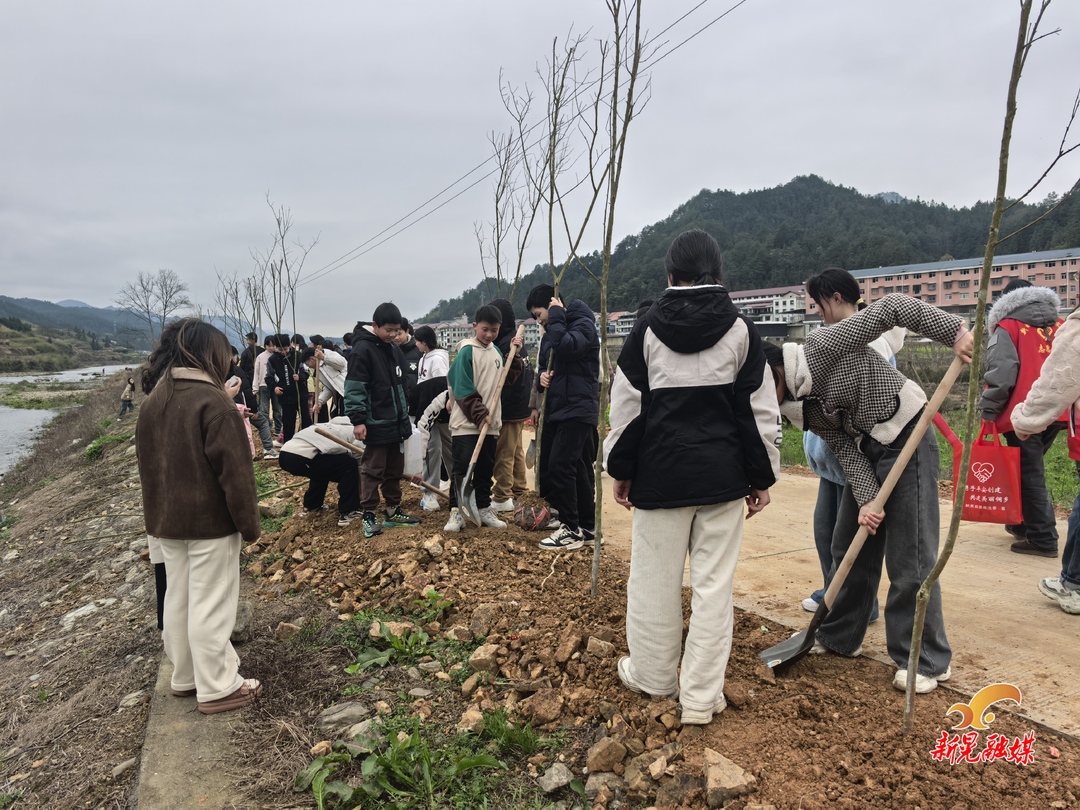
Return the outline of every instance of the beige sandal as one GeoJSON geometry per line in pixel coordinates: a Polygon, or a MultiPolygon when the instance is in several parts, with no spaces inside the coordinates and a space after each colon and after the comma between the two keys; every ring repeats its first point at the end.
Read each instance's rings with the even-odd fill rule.
{"type": "Polygon", "coordinates": [[[259,681],[255,679],[245,679],[240,688],[228,696],[212,701],[200,702],[197,709],[204,714],[212,714],[228,711],[246,706],[254,702],[262,694],[262,687],[259,681]]]}

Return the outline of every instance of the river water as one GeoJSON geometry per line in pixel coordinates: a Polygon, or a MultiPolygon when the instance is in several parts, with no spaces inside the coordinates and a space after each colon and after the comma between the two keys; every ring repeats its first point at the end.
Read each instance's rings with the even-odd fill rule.
{"type": "MultiPolygon", "coordinates": [[[[0,477],[10,470],[21,458],[29,453],[44,427],[57,415],[58,411],[18,409],[0,405],[0,477]]],[[[109,375],[123,370],[129,366],[117,365],[116,366],[96,367],[41,374],[12,376],[0,376],[0,386],[25,380],[40,382],[101,382],[109,375]]]]}

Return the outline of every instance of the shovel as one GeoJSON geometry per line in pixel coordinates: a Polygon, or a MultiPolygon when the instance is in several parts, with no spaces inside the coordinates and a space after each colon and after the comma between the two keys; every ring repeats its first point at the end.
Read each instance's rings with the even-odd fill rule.
{"type": "MultiPolygon", "coordinates": [[[[475,489],[472,482],[473,472],[489,428],[490,420],[487,420],[481,428],[475,448],[465,475],[456,485],[456,497],[457,505],[468,519],[477,526],[481,526],[481,520],[475,497],[475,489]]],[[[492,401],[498,401],[513,359],[518,348],[512,345],[503,367],[492,401]]],[[[524,323],[517,330],[516,337],[521,338],[524,332],[524,323]]]]}
{"type": "Polygon", "coordinates": [[[528,469],[532,469],[535,465],[536,449],[536,440],[534,437],[531,441],[525,454],[525,464],[528,469]]]}
{"type": "MultiPolygon", "coordinates": [[[[868,536],[868,527],[861,526],[837,569],[807,629],[776,645],[761,652],[759,656],[770,669],[782,670],[804,657],[814,645],[816,633],[826,617],[868,536]]],[[[877,496],[871,503],[872,511],[879,512],[885,504],[930,424],[965,365],[958,356],[953,361],[909,436],[901,452],[881,487],[877,496]]]]}
{"type": "MultiPolygon", "coordinates": [[[[314,432],[346,448],[351,452],[363,455],[364,448],[356,444],[344,440],[327,431],[320,427],[316,427],[314,432]]],[[[409,478],[404,478],[415,485],[444,498],[448,498],[448,495],[441,490],[423,481],[417,482],[409,478]]]]}

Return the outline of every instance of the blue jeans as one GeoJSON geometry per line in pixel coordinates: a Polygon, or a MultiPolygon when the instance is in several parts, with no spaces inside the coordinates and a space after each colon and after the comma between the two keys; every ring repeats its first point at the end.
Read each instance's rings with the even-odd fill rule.
{"type": "Polygon", "coordinates": [[[281,407],[278,395],[266,386],[259,386],[259,411],[265,420],[269,420],[271,416],[271,406],[272,404],[273,426],[274,436],[282,433],[281,407]]]}
{"type": "MultiPolygon", "coordinates": [[[[1068,520],[1068,534],[1062,557],[1062,566],[1061,579],[1076,588],[1080,588],[1080,541],[1078,537],[1080,533],[1080,493],[1079,491],[1073,504],[1072,511],[1068,520]]],[[[1080,476],[1080,461],[1076,465],[1078,476],[1080,476]]]]}
{"type": "MultiPolygon", "coordinates": [[[[823,600],[825,591],[829,584],[832,567],[832,543],[843,493],[844,487],[823,477],[819,481],[819,487],[813,522],[815,544],[825,585],[811,594],[811,599],[820,604],[823,600]]],[[[876,597],[869,621],[874,622],[879,618],[879,609],[876,597]]]]}
{"type": "Polygon", "coordinates": [[[129,400],[121,400],[121,406],[119,416],[118,418],[122,418],[127,412],[134,412],[134,406],[133,401],[129,400]]]}
{"type": "MultiPolygon", "coordinates": [[[[849,656],[862,644],[878,590],[883,560],[890,580],[884,620],[889,657],[901,668],[907,668],[917,595],[919,587],[936,563],[939,539],[938,448],[934,431],[927,431],[885,505],[886,517],[875,534],[868,537],[816,638],[828,648],[849,656]]],[[[951,650],[945,633],[940,584],[934,584],[927,608],[917,672],[929,676],[943,674],[951,662],[951,650]]],[[[840,561],[858,530],[859,507],[849,485],[845,486],[837,521],[832,550],[833,560],[840,561]]],[[[860,448],[874,467],[878,481],[884,481],[902,449],[911,429],[905,429],[890,447],[864,436],[860,448]]]]}

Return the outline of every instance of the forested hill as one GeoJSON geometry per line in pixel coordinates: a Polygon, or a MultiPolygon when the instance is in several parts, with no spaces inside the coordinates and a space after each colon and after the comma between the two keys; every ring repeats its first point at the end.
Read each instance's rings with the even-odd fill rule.
{"type": "MultiPolygon", "coordinates": [[[[811,174],[775,188],[742,193],[703,190],[663,220],[623,239],[614,250],[609,288],[609,310],[634,309],[640,299],[655,296],[664,286],[663,258],[672,239],[686,229],[701,228],[714,235],[724,252],[724,283],[731,291],[801,283],[810,275],[830,265],[854,270],[872,267],[982,256],[993,205],[985,201],[960,209],[919,201],[891,202],[831,183],[811,174]]],[[[999,247],[1000,254],[1080,246],[1080,200],[1076,195],[1042,221],[999,247]]],[[[473,312],[482,301],[499,297],[494,280],[489,280],[449,301],[442,301],[421,320],[438,321],[473,312]]],[[[599,286],[576,266],[567,272],[562,289],[563,297],[583,299],[595,309],[599,309],[599,286]]],[[[1040,216],[1054,201],[1053,195],[1041,204],[1018,204],[1007,213],[1000,233],[1004,236],[1040,216]]],[[[514,304],[523,315],[526,292],[536,283],[550,283],[551,275],[546,263],[521,279],[514,304]]],[[[582,259],[598,272],[601,259],[598,250],[582,259]]]]}

